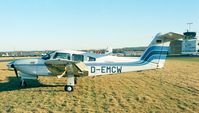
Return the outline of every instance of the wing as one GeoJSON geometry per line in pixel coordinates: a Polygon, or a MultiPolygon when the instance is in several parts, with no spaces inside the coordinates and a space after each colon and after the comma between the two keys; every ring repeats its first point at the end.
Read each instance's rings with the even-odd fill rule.
{"type": "Polygon", "coordinates": [[[88,70],[86,66],[83,62],[77,62],[66,60],[47,60],[45,63],[46,67],[47,65],[48,70],[52,72],[54,76],[55,75],[58,75],[70,73],[73,73],[74,75],[79,77],[80,76],[88,76],[88,70]]]}

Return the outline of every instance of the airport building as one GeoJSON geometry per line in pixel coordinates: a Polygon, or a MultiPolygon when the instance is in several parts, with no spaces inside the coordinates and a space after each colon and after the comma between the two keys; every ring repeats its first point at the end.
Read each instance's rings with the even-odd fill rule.
{"type": "Polygon", "coordinates": [[[181,40],[176,40],[171,42],[170,47],[170,49],[169,54],[172,55],[199,55],[199,40],[197,39],[196,32],[191,32],[188,31],[183,33],[185,36],[185,38],[181,40]]]}
{"type": "Polygon", "coordinates": [[[182,40],[175,40],[170,42],[170,46],[169,55],[180,55],[182,51],[182,40]]]}
{"type": "Polygon", "coordinates": [[[199,41],[196,36],[196,32],[186,32],[184,33],[185,37],[182,42],[182,50],[181,54],[184,55],[198,55],[199,51],[199,41]]]}

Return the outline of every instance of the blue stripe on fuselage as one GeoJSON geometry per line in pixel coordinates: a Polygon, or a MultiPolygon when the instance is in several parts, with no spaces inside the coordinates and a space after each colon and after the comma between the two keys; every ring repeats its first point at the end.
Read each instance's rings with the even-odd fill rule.
{"type": "Polygon", "coordinates": [[[152,61],[154,60],[161,59],[159,60],[164,59],[162,60],[166,59],[167,54],[169,47],[163,46],[152,46],[148,48],[143,55],[142,55],[140,60],[135,62],[118,62],[120,63],[116,62],[108,63],[104,62],[102,63],[96,62],[90,63],[86,63],[86,65],[91,66],[108,66],[106,65],[115,66],[139,66],[147,64],[152,61]]]}
{"type": "Polygon", "coordinates": [[[100,63],[102,62],[97,62],[85,63],[85,65],[90,66],[140,66],[150,63],[152,60],[157,59],[166,59],[166,55],[161,56],[157,55],[154,55],[150,57],[149,58],[147,61],[142,60],[134,62],[114,62],[110,63],[104,62],[100,63]]]}

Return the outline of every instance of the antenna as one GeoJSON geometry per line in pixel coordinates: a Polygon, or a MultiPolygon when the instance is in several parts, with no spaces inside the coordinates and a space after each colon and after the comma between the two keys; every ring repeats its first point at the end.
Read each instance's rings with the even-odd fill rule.
{"type": "Polygon", "coordinates": [[[191,25],[194,23],[191,22],[189,23],[187,23],[189,30],[188,28],[187,32],[190,31],[191,31],[191,25]]]}

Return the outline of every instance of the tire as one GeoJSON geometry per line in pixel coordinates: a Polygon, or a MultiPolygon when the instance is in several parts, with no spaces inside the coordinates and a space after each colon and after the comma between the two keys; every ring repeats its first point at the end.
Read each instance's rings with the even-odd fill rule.
{"type": "Polygon", "coordinates": [[[72,92],[73,90],[73,86],[69,85],[66,85],[64,88],[65,91],[68,92],[72,92]]]}

